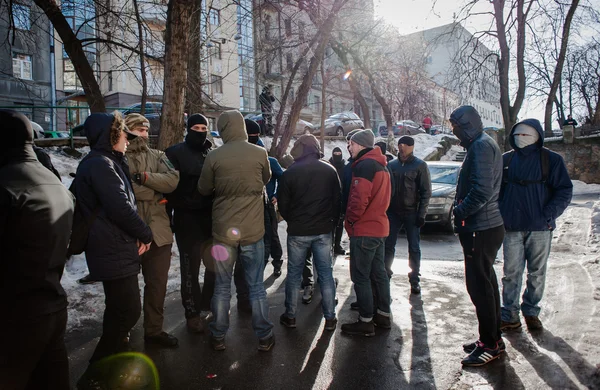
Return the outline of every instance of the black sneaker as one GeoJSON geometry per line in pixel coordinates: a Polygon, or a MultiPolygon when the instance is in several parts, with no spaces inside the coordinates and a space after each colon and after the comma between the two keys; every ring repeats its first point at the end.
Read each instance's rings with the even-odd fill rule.
{"type": "Polygon", "coordinates": [[[88,284],[92,284],[97,282],[97,281],[92,279],[90,275],[91,274],[88,274],[86,275],[80,279],[78,281],[79,284],[84,284],[82,285],[88,284]]]}
{"type": "Polygon", "coordinates": [[[237,308],[239,312],[250,314],[252,313],[252,307],[250,302],[248,301],[238,301],[237,308]]]}
{"type": "Polygon", "coordinates": [[[517,330],[517,329],[521,328],[522,325],[520,321],[513,322],[501,321],[500,330],[503,331],[517,330]]]}
{"type": "Polygon", "coordinates": [[[340,246],[336,246],[334,250],[334,254],[339,255],[346,255],[346,251],[340,246]]]}
{"type": "Polygon", "coordinates": [[[376,313],[373,319],[373,322],[376,327],[386,329],[391,329],[391,317],[389,316],[385,316],[379,313],[376,313]]]}
{"type": "Polygon", "coordinates": [[[271,336],[264,339],[259,339],[259,343],[258,350],[261,351],[266,352],[271,350],[275,343],[274,337],[272,334],[271,336]]]}
{"type": "Polygon", "coordinates": [[[415,282],[417,283],[411,283],[411,294],[413,294],[417,295],[421,294],[421,288],[419,282],[415,282]]]}
{"type": "Polygon", "coordinates": [[[281,276],[282,273],[281,268],[282,267],[275,267],[273,273],[274,277],[276,278],[280,276],[281,276]]]}
{"type": "Polygon", "coordinates": [[[543,329],[543,325],[542,323],[537,316],[524,316],[525,321],[528,329],[531,331],[541,330],[543,329]]]}
{"type": "Polygon", "coordinates": [[[296,328],[296,319],[287,317],[284,313],[280,317],[280,323],[286,327],[291,328],[296,328]]]}
{"type": "Polygon", "coordinates": [[[479,341],[476,341],[476,348],[466,357],[460,362],[464,366],[475,367],[482,366],[500,357],[504,351],[500,350],[497,342],[495,348],[489,348],[479,341]]]}
{"type": "Polygon", "coordinates": [[[178,339],[175,337],[163,331],[160,334],[151,336],[143,336],[146,343],[156,344],[156,345],[164,347],[178,347],[178,339]]]}
{"type": "Polygon", "coordinates": [[[357,311],[359,310],[359,306],[357,301],[350,303],[350,309],[353,310],[357,311]]]}
{"type": "Polygon", "coordinates": [[[337,323],[337,318],[332,318],[334,319],[326,319],[324,329],[328,331],[333,331],[336,329],[337,323]]]}
{"type": "Polygon", "coordinates": [[[224,338],[217,338],[213,336],[211,336],[210,341],[211,347],[216,351],[221,351],[226,349],[225,343],[224,342],[224,338]]]}
{"type": "MultiPolygon", "coordinates": [[[[464,352],[469,353],[469,354],[474,351],[477,345],[477,342],[473,342],[471,343],[463,344],[463,348],[464,352]]],[[[506,349],[506,347],[505,343],[502,338],[498,341],[498,347],[503,353],[506,349]]]]}
{"type": "Polygon", "coordinates": [[[366,322],[359,320],[357,322],[345,324],[341,325],[341,332],[351,335],[360,335],[368,337],[376,335],[375,333],[373,321],[366,322]]]}

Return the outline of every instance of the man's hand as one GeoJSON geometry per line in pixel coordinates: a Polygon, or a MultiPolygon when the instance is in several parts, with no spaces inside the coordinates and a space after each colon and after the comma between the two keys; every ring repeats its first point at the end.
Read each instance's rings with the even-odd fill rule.
{"type": "Polygon", "coordinates": [[[134,173],[132,177],[133,181],[139,185],[143,185],[145,183],[147,176],[145,172],[141,172],[143,173],[134,173]]]}
{"type": "Polygon", "coordinates": [[[138,239],[137,243],[138,249],[138,255],[140,255],[140,256],[149,250],[150,250],[151,244],[151,242],[147,244],[141,243],[138,239]]]}
{"type": "Polygon", "coordinates": [[[416,221],[416,223],[415,225],[420,228],[422,228],[425,224],[425,218],[421,217],[418,217],[416,221]]]}
{"type": "Polygon", "coordinates": [[[277,203],[277,199],[274,195],[271,200],[271,203],[274,205],[278,204],[277,203]]]}

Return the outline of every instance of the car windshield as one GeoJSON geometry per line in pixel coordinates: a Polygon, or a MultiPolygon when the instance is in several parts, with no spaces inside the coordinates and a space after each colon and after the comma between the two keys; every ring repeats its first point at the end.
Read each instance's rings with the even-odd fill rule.
{"type": "Polygon", "coordinates": [[[430,173],[432,183],[449,184],[455,185],[457,180],[457,175],[459,168],[458,166],[440,166],[428,165],[430,173]]]}

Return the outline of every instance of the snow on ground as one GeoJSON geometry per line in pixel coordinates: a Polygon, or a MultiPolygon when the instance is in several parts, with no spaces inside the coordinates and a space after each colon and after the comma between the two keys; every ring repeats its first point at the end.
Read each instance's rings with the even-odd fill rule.
{"type": "Polygon", "coordinates": [[[450,149],[445,155],[440,158],[440,161],[454,161],[454,160],[458,153],[462,152],[465,150],[462,146],[458,145],[452,145],[450,149]]]}
{"type": "Polygon", "coordinates": [[[573,194],[575,195],[594,194],[600,194],[600,184],[587,184],[581,181],[577,180],[572,180],[573,186],[574,186],[573,190],[573,194]]]}

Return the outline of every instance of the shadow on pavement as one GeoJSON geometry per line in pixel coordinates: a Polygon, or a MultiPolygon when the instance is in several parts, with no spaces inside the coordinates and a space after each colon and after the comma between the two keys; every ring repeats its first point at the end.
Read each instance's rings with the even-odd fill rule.
{"type": "Polygon", "coordinates": [[[410,312],[412,324],[411,330],[412,332],[412,362],[410,380],[410,387],[422,389],[436,389],[435,381],[433,373],[429,346],[428,343],[428,331],[426,317],[423,308],[423,303],[421,295],[410,294],[409,302],[411,306],[410,312]]]}
{"type": "Polygon", "coordinates": [[[506,353],[495,361],[481,367],[464,367],[463,370],[481,376],[489,386],[496,390],[504,390],[508,389],[515,390],[527,389],[510,363],[510,359],[506,353]]]}

